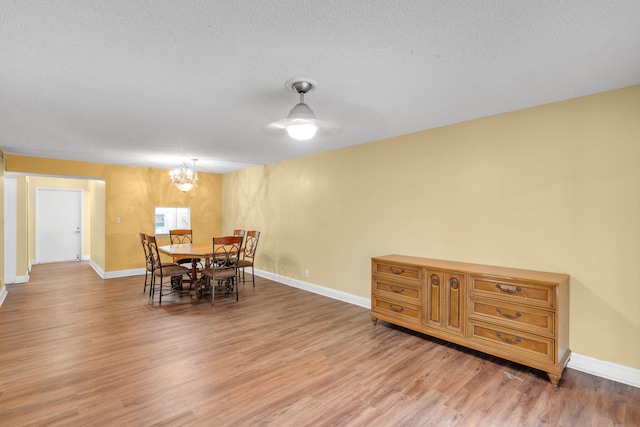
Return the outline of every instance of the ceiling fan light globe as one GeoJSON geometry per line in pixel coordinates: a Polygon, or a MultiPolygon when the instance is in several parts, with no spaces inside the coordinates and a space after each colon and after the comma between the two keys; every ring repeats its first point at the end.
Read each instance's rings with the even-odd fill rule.
{"type": "Polygon", "coordinates": [[[299,103],[291,109],[287,118],[290,119],[306,119],[310,120],[316,118],[314,113],[308,105],[304,103],[299,103]]]}
{"type": "Polygon", "coordinates": [[[286,129],[289,136],[294,139],[302,141],[311,139],[315,136],[318,130],[317,126],[310,122],[299,122],[288,125],[286,129]]]}

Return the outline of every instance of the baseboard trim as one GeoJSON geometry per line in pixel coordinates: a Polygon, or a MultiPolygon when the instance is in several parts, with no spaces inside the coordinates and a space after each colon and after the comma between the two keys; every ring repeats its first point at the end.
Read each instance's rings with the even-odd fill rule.
{"type": "Polygon", "coordinates": [[[103,279],[110,279],[124,277],[134,276],[138,275],[145,274],[145,268],[140,268],[105,272],[93,261],[89,258],[89,264],[99,276],[103,279]]]}
{"type": "Polygon", "coordinates": [[[256,276],[262,277],[293,287],[328,297],[362,307],[366,308],[370,308],[370,299],[357,296],[340,291],[327,288],[310,283],[268,272],[256,269],[255,272],[256,276]]]}
{"type": "MultiPolygon", "coordinates": [[[[579,354],[572,353],[571,358],[568,364],[568,368],[573,369],[593,375],[621,383],[640,388],[640,370],[610,362],[603,361],[579,354]]],[[[371,302],[369,298],[360,297],[291,278],[256,269],[255,272],[256,276],[262,277],[290,286],[309,291],[318,294],[366,308],[371,308],[371,302]]]]}
{"type": "Polygon", "coordinates": [[[567,366],[568,368],[573,369],[607,379],[635,387],[640,389],[640,369],[637,369],[613,363],[574,353],[572,353],[571,358],[567,366]]]}
{"type": "Polygon", "coordinates": [[[105,279],[105,273],[93,260],[89,259],[88,262],[91,268],[97,273],[100,278],[105,279]]]}
{"type": "Polygon", "coordinates": [[[19,284],[28,283],[29,279],[29,275],[24,275],[26,276],[17,276],[16,279],[15,284],[19,284]]]}
{"type": "MultiPolygon", "coordinates": [[[[578,354],[572,353],[567,368],[576,370],[631,386],[640,388],[640,370],[578,354]]],[[[369,309],[371,305],[370,298],[361,297],[288,277],[266,271],[255,269],[256,276],[262,277],[282,284],[325,296],[334,299],[369,309]]],[[[145,268],[114,271],[106,273],[90,260],[90,264],[100,277],[104,279],[124,277],[145,274],[145,268]]],[[[3,298],[0,293],[0,305],[3,298]]]]}
{"type": "Polygon", "coordinates": [[[107,279],[123,277],[142,275],[144,275],[146,269],[144,268],[139,268],[135,269],[123,270],[108,272],[104,274],[104,278],[107,279]]]}
{"type": "Polygon", "coordinates": [[[8,292],[5,284],[0,291],[0,308],[5,299],[8,294],[8,292]]]}

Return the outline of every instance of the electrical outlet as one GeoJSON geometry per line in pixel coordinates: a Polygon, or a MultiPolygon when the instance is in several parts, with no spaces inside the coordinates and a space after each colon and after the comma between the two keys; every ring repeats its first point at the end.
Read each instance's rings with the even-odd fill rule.
{"type": "Polygon", "coordinates": [[[305,277],[307,277],[308,279],[309,275],[309,270],[307,269],[305,269],[305,277]]]}

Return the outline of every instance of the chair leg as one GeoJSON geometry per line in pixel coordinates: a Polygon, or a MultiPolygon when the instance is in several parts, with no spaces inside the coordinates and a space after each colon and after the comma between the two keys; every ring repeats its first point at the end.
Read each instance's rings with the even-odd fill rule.
{"type": "Polygon", "coordinates": [[[214,298],[215,294],[214,283],[212,280],[208,280],[210,284],[209,289],[210,287],[211,297],[211,304],[213,307],[214,303],[214,298]]]}
{"type": "Polygon", "coordinates": [[[155,291],[155,275],[152,275],[151,280],[149,286],[150,287],[149,294],[149,298],[153,298],[153,295],[155,291]]]}
{"type": "Polygon", "coordinates": [[[252,280],[253,286],[255,289],[255,275],[253,263],[251,267],[252,269],[252,280]]]}

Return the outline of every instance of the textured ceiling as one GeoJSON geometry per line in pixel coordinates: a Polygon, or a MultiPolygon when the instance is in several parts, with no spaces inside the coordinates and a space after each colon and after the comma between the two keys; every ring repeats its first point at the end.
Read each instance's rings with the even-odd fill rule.
{"type": "Polygon", "coordinates": [[[164,0],[0,0],[0,144],[8,153],[151,167],[173,168],[186,159],[198,158],[198,171],[225,172],[329,150],[640,83],[640,0],[543,0],[529,1],[463,0],[429,1],[389,0],[260,1],[164,0]],[[269,122],[285,117],[299,99],[284,83],[294,77],[309,77],[319,84],[305,99],[320,119],[339,123],[343,127],[339,135],[302,142],[270,135],[264,129],[269,122]]]}

